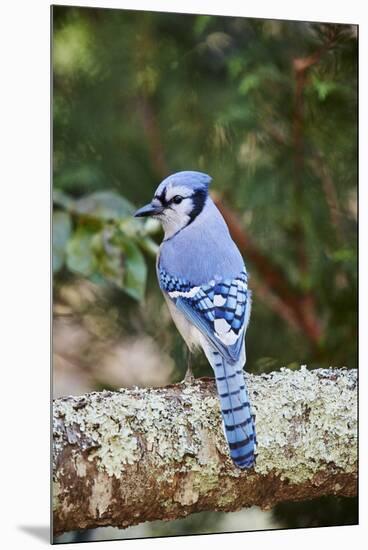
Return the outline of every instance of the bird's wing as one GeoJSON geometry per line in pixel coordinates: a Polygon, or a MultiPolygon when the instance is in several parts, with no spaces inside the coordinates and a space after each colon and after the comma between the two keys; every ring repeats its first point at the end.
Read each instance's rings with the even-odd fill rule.
{"type": "Polygon", "coordinates": [[[223,357],[232,364],[238,361],[242,348],[245,332],[249,319],[251,300],[251,294],[247,287],[247,275],[244,269],[236,278],[219,281],[211,281],[205,285],[194,285],[185,279],[172,276],[161,268],[158,272],[161,289],[165,292],[189,321],[193,323],[223,357]]]}

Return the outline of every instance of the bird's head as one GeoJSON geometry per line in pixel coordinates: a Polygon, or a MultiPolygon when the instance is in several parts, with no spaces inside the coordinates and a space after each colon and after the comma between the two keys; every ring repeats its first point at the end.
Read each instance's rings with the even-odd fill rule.
{"type": "Polygon", "coordinates": [[[142,217],[151,216],[161,221],[165,233],[165,239],[169,238],[182,229],[194,221],[203,209],[208,195],[208,186],[212,178],[204,173],[193,171],[182,171],[171,175],[162,181],[158,187],[151,202],[138,210],[134,215],[136,217],[142,217]]]}

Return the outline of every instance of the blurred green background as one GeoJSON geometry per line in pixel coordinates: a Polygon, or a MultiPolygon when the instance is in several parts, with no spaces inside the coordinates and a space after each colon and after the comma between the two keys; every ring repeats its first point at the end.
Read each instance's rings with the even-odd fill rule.
{"type": "MultiPolygon", "coordinates": [[[[170,173],[181,170],[203,170],[213,177],[211,191],[245,259],[253,292],[253,309],[247,336],[247,370],[258,374],[282,367],[357,367],[357,27],[346,25],[53,6],[53,205],[54,335],[54,396],[78,394],[91,390],[135,385],[158,386],[184,378],[185,356],[182,341],[172,323],[155,278],[155,255],[162,236],[158,223],[131,218],[135,208],[149,201],[159,182],[170,173]]],[[[312,503],[283,505],[266,515],[258,510],[261,528],[268,528],[357,523],[356,499],[331,499],[312,503]]],[[[195,515],[176,523],[174,533],[250,529],[249,516],[254,510],[242,512],[232,528],[218,525],[235,514],[195,515]]],[[[172,534],[172,524],[155,523],[136,536],[172,534]]],[[[195,363],[196,376],[211,375],[210,367],[200,354],[195,363]]],[[[101,529],[87,536],[101,538],[101,529]]],[[[126,529],[115,536],[130,536],[126,529]]]]}

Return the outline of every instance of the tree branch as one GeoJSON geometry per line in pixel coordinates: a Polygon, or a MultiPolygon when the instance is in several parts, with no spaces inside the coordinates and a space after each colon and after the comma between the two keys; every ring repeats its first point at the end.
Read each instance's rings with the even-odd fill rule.
{"type": "Polygon", "coordinates": [[[223,433],[217,395],[213,379],[201,379],[190,385],[178,384],[156,389],[123,389],[117,392],[106,391],[59,399],[54,402],[54,535],[69,530],[91,528],[106,525],[125,527],[147,521],[161,519],[170,520],[205,510],[232,511],[255,504],[265,509],[285,500],[303,500],[325,495],[356,495],[357,463],[357,370],[323,369],[309,371],[303,366],[299,371],[284,370],[259,376],[247,375],[250,398],[256,418],[258,445],[256,468],[242,472],[231,463],[223,433]]]}

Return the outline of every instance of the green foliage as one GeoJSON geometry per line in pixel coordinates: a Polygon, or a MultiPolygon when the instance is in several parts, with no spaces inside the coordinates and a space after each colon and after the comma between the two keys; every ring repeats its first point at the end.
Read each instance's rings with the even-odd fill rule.
{"type": "Polygon", "coordinates": [[[157,252],[157,246],[149,236],[150,232],[157,231],[157,225],[153,223],[143,223],[131,217],[135,209],[131,203],[113,191],[94,192],[89,195],[74,199],[59,190],[54,190],[54,204],[56,208],[65,208],[55,210],[53,221],[53,272],[60,272],[64,264],[70,272],[84,276],[94,282],[102,284],[112,283],[131,297],[138,301],[143,299],[146,287],[147,269],[146,262],[140,248],[153,255],[157,252]]]}
{"type": "Polygon", "coordinates": [[[94,271],[95,265],[94,256],[92,248],[92,242],[94,234],[90,227],[79,227],[75,232],[72,237],[67,243],[66,248],[66,263],[69,269],[87,277],[91,276],[94,271]]]}
{"type": "Polygon", "coordinates": [[[105,220],[119,220],[132,215],[134,211],[134,207],[125,199],[113,191],[101,191],[99,192],[95,192],[74,202],[73,211],[81,215],[96,217],[105,220]]]}
{"type": "Polygon", "coordinates": [[[53,271],[56,272],[60,270],[64,262],[65,256],[65,248],[71,233],[71,222],[70,215],[66,212],[59,212],[54,212],[53,221],[53,271]]]}

